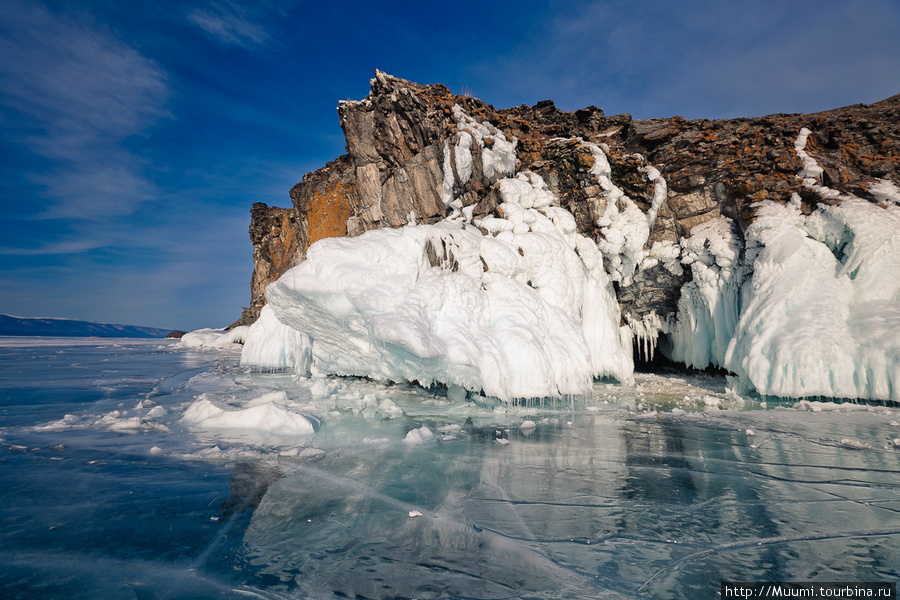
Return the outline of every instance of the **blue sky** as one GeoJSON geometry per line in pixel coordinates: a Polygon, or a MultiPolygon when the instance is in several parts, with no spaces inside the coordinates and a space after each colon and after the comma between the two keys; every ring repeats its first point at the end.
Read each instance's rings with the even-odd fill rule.
{"type": "Polygon", "coordinates": [[[422,83],[444,83],[454,92],[469,92],[499,108],[551,99],[567,111],[595,104],[610,114],[628,112],[639,118],[673,116],[716,118],[816,111],[885,98],[900,92],[900,5],[896,0],[660,1],[371,2],[169,0],[80,2],[0,0],[0,300],[0,314],[63,317],[182,329],[227,326],[248,303],[252,252],[247,233],[250,205],[257,201],[289,207],[288,190],[306,173],[345,152],[336,114],[337,101],[365,97],[374,68],[422,83]]]}

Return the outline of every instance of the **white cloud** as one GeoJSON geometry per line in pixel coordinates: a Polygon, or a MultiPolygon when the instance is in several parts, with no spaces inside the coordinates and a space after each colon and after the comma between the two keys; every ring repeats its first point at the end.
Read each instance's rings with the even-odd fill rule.
{"type": "Polygon", "coordinates": [[[46,188],[43,197],[49,201],[39,212],[45,217],[93,220],[131,213],[152,195],[153,185],[142,175],[142,161],[124,148],[123,143],[127,138],[144,132],[166,114],[168,88],[165,73],[153,62],[84,15],[57,15],[39,4],[26,4],[6,0],[0,14],[0,106],[5,116],[3,124],[9,138],[49,161],[51,167],[31,177],[46,188]]]}
{"type": "Polygon", "coordinates": [[[262,11],[241,6],[233,2],[212,2],[205,8],[198,8],[190,12],[187,17],[189,21],[220,42],[246,47],[263,46],[267,41],[269,36],[262,26],[256,22],[262,11]]]}
{"type": "Polygon", "coordinates": [[[89,251],[100,246],[95,240],[73,240],[71,241],[52,243],[48,243],[36,248],[6,247],[0,247],[0,254],[11,256],[37,256],[79,253],[89,251]]]}

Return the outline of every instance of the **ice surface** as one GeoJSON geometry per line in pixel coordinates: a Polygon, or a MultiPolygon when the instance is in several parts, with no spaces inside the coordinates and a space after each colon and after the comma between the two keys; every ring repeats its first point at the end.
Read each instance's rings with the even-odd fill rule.
{"type": "Polygon", "coordinates": [[[597,382],[581,401],[512,406],[477,403],[455,392],[356,379],[248,371],[235,353],[190,348],[176,342],[150,343],[0,343],[0,452],[0,519],[9,526],[0,529],[0,594],[4,597],[85,598],[151,597],[174,598],[509,598],[714,598],[721,580],[895,581],[900,547],[896,494],[900,412],[889,407],[806,401],[762,405],[730,395],[721,376],[637,374],[632,385],[597,382]],[[295,436],[263,435],[273,424],[292,423],[294,414],[321,421],[317,431],[295,436]],[[130,429],[123,424],[135,418],[164,425],[166,429],[130,429]],[[236,436],[236,424],[258,428],[257,436],[236,436]],[[195,428],[193,422],[225,421],[226,428],[195,428]]]}

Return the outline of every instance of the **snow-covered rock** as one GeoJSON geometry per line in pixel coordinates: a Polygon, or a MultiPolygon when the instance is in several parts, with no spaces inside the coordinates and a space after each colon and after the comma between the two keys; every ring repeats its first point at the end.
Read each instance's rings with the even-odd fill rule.
{"type": "Polygon", "coordinates": [[[356,238],[329,238],[310,246],[306,261],[268,287],[269,312],[265,312],[248,337],[241,363],[266,367],[287,366],[301,349],[298,337],[275,323],[311,337],[311,357],[316,370],[343,375],[362,375],[384,380],[413,381],[426,385],[438,382],[506,400],[525,397],[559,397],[590,393],[593,378],[607,376],[628,382],[634,371],[629,350],[622,345],[618,308],[596,244],[577,233],[572,215],[560,208],[540,177],[526,172],[515,179],[501,181],[502,217],[486,217],[474,226],[450,219],[436,224],[368,232],[356,238]]]}

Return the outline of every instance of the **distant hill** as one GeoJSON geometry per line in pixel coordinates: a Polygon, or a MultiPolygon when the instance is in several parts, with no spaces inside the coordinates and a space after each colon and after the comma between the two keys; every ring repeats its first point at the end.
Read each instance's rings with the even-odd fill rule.
{"type": "Polygon", "coordinates": [[[126,325],[101,323],[59,318],[36,318],[22,317],[0,314],[0,336],[48,336],[71,337],[118,337],[141,338],[164,338],[170,330],[155,328],[126,325]]]}

